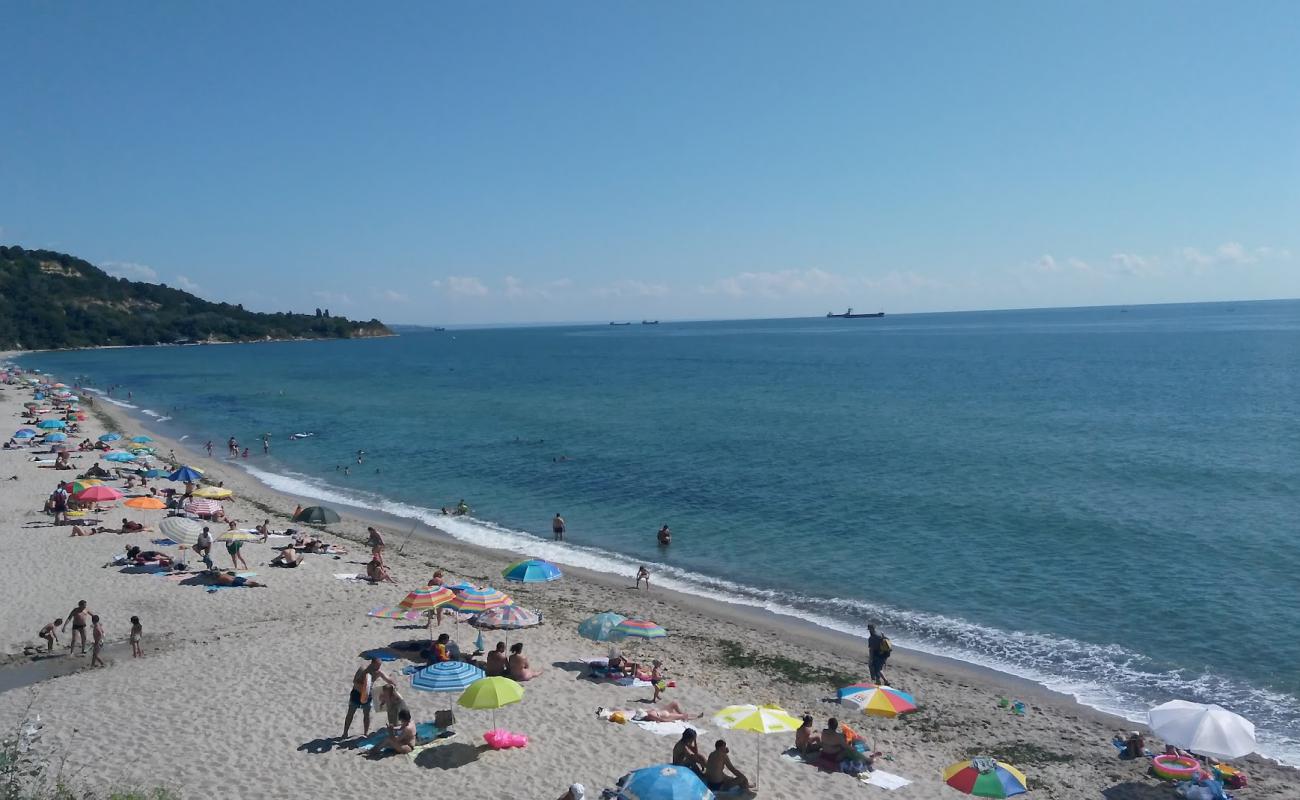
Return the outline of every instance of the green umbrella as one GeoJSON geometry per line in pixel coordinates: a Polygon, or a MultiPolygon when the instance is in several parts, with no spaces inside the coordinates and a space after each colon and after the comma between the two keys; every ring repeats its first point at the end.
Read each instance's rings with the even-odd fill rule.
{"type": "Polygon", "coordinates": [[[338,513],[329,508],[318,506],[306,507],[300,511],[293,517],[293,521],[314,524],[327,524],[339,522],[341,518],[338,513]]]}

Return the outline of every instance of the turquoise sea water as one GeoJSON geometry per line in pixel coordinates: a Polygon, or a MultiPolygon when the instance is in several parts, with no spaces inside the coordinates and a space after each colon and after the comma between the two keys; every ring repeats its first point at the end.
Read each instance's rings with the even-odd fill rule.
{"type": "Polygon", "coordinates": [[[899,643],[1028,676],[1106,710],[1132,715],[1173,696],[1219,702],[1256,721],[1264,753],[1300,764],[1300,301],[896,316],[870,320],[796,320],[448,331],[379,340],[47,353],[22,361],[115,393],[196,448],[211,438],[220,457],[231,434],[253,447],[247,465],[274,486],[425,518],[484,545],[529,547],[564,562],[627,573],[647,562],[663,582],[800,615],[851,632],[880,621],[899,643]],[[447,522],[432,512],[465,496],[477,520],[447,522]],[[567,546],[543,544],[557,510],[570,522],[567,546]],[[672,548],[658,548],[653,533],[665,521],[674,529],[672,548]],[[255,438],[264,430],[274,434],[271,457],[263,457],[255,438]]]}

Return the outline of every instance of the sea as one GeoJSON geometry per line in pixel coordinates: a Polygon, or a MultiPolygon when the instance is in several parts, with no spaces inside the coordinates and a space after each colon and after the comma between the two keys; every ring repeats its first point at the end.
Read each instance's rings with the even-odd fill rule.
{"type": "Polygon", "coordinates": [[[220,459],[231,435],[252,451],[239,464],[277,490],[424,520],[461,539],[627,576],[644,563],[661,585],[774,611],[861,636],[874,621],[898,644],[1028,678],[1102,710],[1139,720],[1149,706],[1173,698],[1219,703],[1256,722],[1261,753],[1296,766],[1300,758],[1300,301],[894,315],[876,319],[805,319],[464,329],[379,339],[50,352],[27,355],[20,362],[100,391],[193,449],[183,456],[202,468],[206,440],[220,459]],[[551,543],[551,517],[560,512],[569,523],[566,543],[551,543]],[[474,510],[467,519],[439,515],[463,497],[474,510]],[[674,533],[671,547],[658,547],[655,532],[666,523],[674,533]]]}

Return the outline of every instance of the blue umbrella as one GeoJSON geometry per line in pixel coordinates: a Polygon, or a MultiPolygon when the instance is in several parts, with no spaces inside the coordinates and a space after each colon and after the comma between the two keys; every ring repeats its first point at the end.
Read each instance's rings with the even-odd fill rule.
{"type": "Polygon", "coordinates": [[[127,462],[136,460],[136,456],[130,453],[122,452],[113,452],[103,456],[104,460],[115,462],[127,462]]]}
{"type": "Polygon", "coordinates": [[[153,441],[151,437],[142,435],[131,438],[132,443],[147,443],[153,441]]]}
{"type": "Polygon", "coordinates": [[[184,466],[169,475],[168,479],[172,481],[185,482],[194,482],[198,480],[202,477],[202,473],[188,466],[184,466]]]}
{"type": "Polygon", "coordinates": [[[563,575],[557,566],[544,560],[535,559],[518,562],[505,569],[502,574],[505,579],[510,581],[527,583],[536,582],[547,582],[560,579],[563,575]]]}
{"type": "Polygon", "coordinates": [[[463,691],[472,683],[485,677],[485,671],[468,663],[456,661],[448,661],[430,665],[416,671],[412,677],[412,687],[423,691],[444,692],[463,691]]]}
{"type": "Polygon", "coordinates": [[[50,429],[60,429],[66,427],[66,423],[61,420],[51,419],[49,420],[44,420],[37,424],[37,428],[50,429]]]}
{"type": "Polygon", "coordinates": [[[60,433],[53,433],[44,435],[44,441],[49,442],[58,442],[65,441],[67,438],[66,434],[60,433]]]}
{"type": "Polygon", "coordinates": [[[714,800],[715,796],[702,781],[689,767],[666,764],[659,764],[632,771],[621,782],[621,787],[616,797],[620,800],[714,800]]]}
{"type": "Polygon", "coordinates": [[[98,441],[106,443],[113,442],[121,439],[123,435],[116,433],[108,433],[98,437],[98,441]]]}
{"type": "Polygon", "coordinates": [[[612,629],[627,618],[614,612],[604,612],[584,620],[578,627],[579,634],[585,638],[596,641],[609,641],[612,629]]]}
{"type": "Polygon", "coordinates": [[[15,432],[13,438],[18,439],[27,439],[35,437],[35,431],[25,428],[15,432]]]}

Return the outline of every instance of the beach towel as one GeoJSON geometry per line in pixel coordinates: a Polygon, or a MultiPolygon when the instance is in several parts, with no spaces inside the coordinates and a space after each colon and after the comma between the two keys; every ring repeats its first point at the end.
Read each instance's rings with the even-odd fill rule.
{"type": "Polygon", "coordinates": [[[159,539],[152,539],[151,544],[159,546],[175,546],[179,543],[167,538],[161,538],[159,539]]]}
{"type": "Polygon", "coordinates": [[[339,580],[347,582],[362,583],[371,583],[363,574],[353,573],[347,573],[341,574],[337,573],[333,576],[339,580]]]}
{"type": "MultiPolygon", "coordinates": [[[[416,747],[429,744],[437,739],[450,737],[453,732],[437,727],[430,721],[416,724],[416,747]]],[[[388,734],[386,730],[381,730],[367,736],[358,744],[357,749],[364,751],[371,750],[387,738],[388,734]]]]}
{"type": "Polygon", "coordinates": [[[882,788],[886,790],[896,790],[910,784],[911,781],[898,775],[886,772],[882,770],[876,770],[869,773],[865,773],[859,777],[863,783],[882,788]]]}
{"type": "Polygon", "coordinates": [[[707,731],[688,721],[656,722],[644,720],[629,720],[639,728],[657,735],[679,737],[688,728],[692,728],[701,736],[707,736],[707,731]]]}

